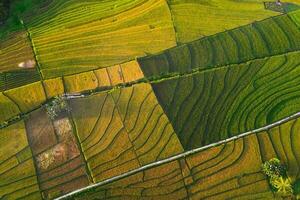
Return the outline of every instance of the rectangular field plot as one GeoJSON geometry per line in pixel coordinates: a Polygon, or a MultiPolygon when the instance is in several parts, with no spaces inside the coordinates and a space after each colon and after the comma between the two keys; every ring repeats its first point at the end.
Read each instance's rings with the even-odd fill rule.
{"type": "Polygon", "coordinates": [[[23,70],[19,70],[6,72],[0,73],[0,91],[3,91],[19,87],[31,83],[40,81],[40,77],[39,73],[37,69],[27,69],[23,70]]]}
{"type": "Polygon", "coordinates": [[[152,84],[156,95],[159,101],[171,122],[181,142],[185,149],[192,149],[198,147],[242,133],[246,131],[261,127],[293,114],[300,109],[299,88],[300,79],[297,75],[299,71],[299,52],[295,52],[280,56],[276,56],[269,58],[255,60],[246,64],[236,65],[232,65],[222,68],[205,72],[197,73],[191,76],[184,76],[152,84]]]}
{"type": "MultiPolygon", "coordinates": [[[[65,92],[74,93],[91,90],[98,88],[107,88],[113,86],[137,82],[145,77],[137,61],[130,61],[124,63],[112,66],[91,71],[85,72],[80,73],[63,77],[63,81],[65,86],[65,92]]],[[[56,79],[51,79],[54,80],[56,79]]]]}
{"type": "Polygon", "coordinates": [[[99,2],[86,2],[70,1],[66,2],[55,0],[48,5],[47,12],[42,13],[38,13],[27,20],[29,30],[32,35],[33,41],[37,54],[37,58],[40,64],[42,73],[45,78],[49,78],[76,73],[109,66],[133,59],[137,56],[142,56],[148,53],[156,53],[165,49],[176,45],[175,34],[170,12],[166,1],[162,0],[115,1],[99,2]],[[83,7],[87,10],[79,9],[83,7]]]}
{"type": "Polygon", "coordinates": [[[6,128],[0,130],[0,199],[41,199],[41,195],[39,191],[39,188],[31,150],[28,144],[24,123],[25,122],[21,121],[6,128]]]}
{"type": "Polygon", "coordinates": [[[30,61],[35,62],[33,53],[31,45],[26,32],[25,31],[21,31],[10,35],[6,38],[0,40],[0,73],[2,72],[21,69],[20,67],[22,63],[26,64],[25,63],[30,61]]]}
{"type": "Polygon", "coordinates": [[[0,123],[1,123],[11,118],[20,113],[20,111],[17,105],[6,96],[2,93],[0,93],[0,123]]]}
{"type": "Polygon", "coordinates": [[[48,199],[52,199],[56,197],[86,186],[89,184],[88,176],[86,170],[84,160],[80,153],[75,137],[73,134],[71,122],[67,116],[60,117],[52,121],[51,121],[46,113],[45,109],[39,109],[32,112],[26,122],[26,127],[29,141],[35,160],[35,164],[37,168],[38,178],[43,198],[48,199]]]}
{"type": "Polygon", "coordinates": [[[23,113],[28,112],[38,107],[43,103],[46,101],[46,95],[43,86],[41,82],[37,82],[28,85],[9,90],[8,90],[2,93],[18,106],[19,110],[23,113]]]}

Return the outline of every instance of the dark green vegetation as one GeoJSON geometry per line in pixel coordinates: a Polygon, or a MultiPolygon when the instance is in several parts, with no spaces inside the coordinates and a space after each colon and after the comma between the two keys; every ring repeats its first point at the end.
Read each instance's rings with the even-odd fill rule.
{"type": "Polygon", "coordinates": [[[279,13],[264,9],[263,3],[259,1],[254,2],[249,0],[238,3],[230,0],[216,0],[212,3],[195,0],[190,1],[166,0],[113,0],[80,2],[76,0],[63,1],[59,0],[42,1],[38,0],[17,0],[12,3],[11,9],[13,14],[7,22],[8,26],[3,32],[9,32],[23,28],[29,34],[41,72],[44,78],[52,78],[100,68],[104,68],[143,56],[156,53],[175,46],[179,43],[189,41],[230,29],[272,16],[279,13]],[[209,23],[205,20],[192,20],[194,19],[207,18],[209,23]],[[21,19],[25,23],[22,28],[21,19]],[[191,12],[187,13],[190,8],[191,12]]]}
{"type": "Polygon", "coordinates": [[[244,64],[234,65],[198,73],[192,75],[175,78],[161,82],[152,84],[158,100],[164,109],[169,118],[185,149],[191,149],[205,145],[257,128],[261,127],[293,114],[300,109],[300,94],[299,86],[300,78],[298,75],[300,62],[299,58],[300,52],[295,52],[284,55],[255,60],[244,64]]]}
{"type": "Polygon", "coordinates": [[[1,39],[6,36],[11,32],[23,30],[23,25],[21,21],[24,16],[30,14],[39,6],[42,1],[40,0],[1,0],[0,3],[0,39],[1,39]]]}
{"type": "Polygon", "coordinates": [[[9,0],[0,0],[0,26],[5,23],[6,20],[9,14],[9,10],[10,4],[9,0]]]}
{"type": "MultiPolygon", "coordinates": [[[[268,19],[221,33],[182,45],[165,51],[164,53],[148,57],[139,58],[138,60],[146,77],[157,76],[164,74],[177,72],[182,73],[190,72],[197,69],[207,69],[214,68],[230,64],[241,63],[258,58],[262,58],[297,50],[300,50],[300,29],[293,20],[292,21],[288,15],[282,15],[268,19]]],[[[299,16],[300,12],[296,12],[294,16],[299,16]]]]}
{"type": "Polygon", "coordinates": [[[0,73],[0,91],[3,91],[18,87],[35,82],[39,81],[40,80],[40,76],[37,70],[33,69],[28,70],[27,68],[26,70],[22,70],[12,71],[0,73]]]}
{"type": "Polygon", "coordinates": [[[296,195],[300,195],[300,179],[298,179],[298,181],[297,179],[293,185],[293,190],[296,195]]]}
{"type": "Polygon", "coordinates": [[[268,177],[272,179],[273,178],[285,177],[287,176],[286,169],[287,171],[286,166],[285,166],[281,163],[279,159],[275,158],[273,158],[269,160],[262,164],[262,170],[268,177]]]}

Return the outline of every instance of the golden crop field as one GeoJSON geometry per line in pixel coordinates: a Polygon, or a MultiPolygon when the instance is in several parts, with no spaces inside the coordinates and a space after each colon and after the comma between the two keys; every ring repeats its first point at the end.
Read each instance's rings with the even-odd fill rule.
{"type": "Polygon", "coordinates": [[[300,23],[300,0],[269,1],[255,0],[80,0],[25,0],[11,1],[8,6],[0,0],[0,199],[9,200],[120,199],[203,199],[207,200],[300,199],[300,23]]]}

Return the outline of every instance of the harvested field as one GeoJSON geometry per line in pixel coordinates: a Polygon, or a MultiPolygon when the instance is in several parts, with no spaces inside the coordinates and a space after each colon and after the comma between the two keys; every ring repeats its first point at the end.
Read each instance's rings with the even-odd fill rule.
{"type": "Polygon", "coordinates": [[[4,5],[10,15],[4,25],[0,25],[0,88],[0,199],[38,199],[159,199],[201,199],[212,200],[281,199],[289,193],[295,197],[300,195],[297,186],[300,181],[300,75],[300,3],[295,0],[281,2],[265,2],[258,0],[106,0],[99,1],[57,0],[42,1],[37,0],[12,1],[10,6],[0,3],[0,24],[4,5]]]}
{"type": "Polygon", "coordinates": [[[45,109],[40,109],[31,113],[26,123],[27,134],[29,141],[35,160],[35,164],[37,168],[37,173],[41,191],[44,199],[51,199],[88,185],[89,183],[87,172],[86,172],[84,160],[80,153],[80,151],[77,146],[77,143],[72,131],[72,127],[71,123],[67,117],[62,118],[51,121],[46,113],[45,109]]]}

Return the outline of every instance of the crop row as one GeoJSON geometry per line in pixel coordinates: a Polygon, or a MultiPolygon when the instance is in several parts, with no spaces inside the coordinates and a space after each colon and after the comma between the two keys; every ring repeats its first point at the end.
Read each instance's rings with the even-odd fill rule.
{"type": "Polygon", "coordinates": [[[32,25],[29,23],[28,28],[31,35],[37,58],[40,64],[42,74],[44,78],[51,78],[105,67],[131,60],[138,56],[143,56],[149,53],[156,53],[165,49],[176,45],[175,34],[170,14],[167,3],[163,0],[141,0],[137,1],[119,1],[103,3],[95,2],[82,2],[74,3],[73,1],[65,2],[54,1],[49,5],[52,8],[40,16],[41,19],[33,19],[34,23],[32,25]],[[53,12],[58,9],[61,10],[57,13],[53,12]],[[84,10],[78,10],[84,7],[84,10]],[[55,14],[55,17],[49,17],[55,14]],[[36,23],[40,25],[33,25],[36,23]]]}
{"type": "Polygon", "coordinates": [[[28,84],[39,81],[40,80],[40,76],[37,70],[33,69],[34,70],[22,70],[12,71],[0,73],[0,91],[3,91],[15,88],[28,84]]]}
{"type": "MultiPolygon", "coordinates": [[[[195,198],[208,199],[246,199],[250,197],[261,198],[275,198],[270,190],[265,176],[261,173],[261,163],[277,156],[287,167],[289,177],[294,181],[300,177],[300,150],[297,144],[300,138],[299,131],[300,123],[299,119],[293,119],[282,124],[264,131],[241,138],[185,156],[181,156],[175,160],[146,169],[116,181],[111,181],[95,189],[79,194],[75,199],[90,199],[131,198],[157,198],[162,199],[171,197],[175,199],[195,198]]],[[[36,155],[46,154],[50,148],[57,148],[56,139],[70,139],[68,135],[60,134],[62,130],[69,130],[62,126],[52,126],[44,111],[39,109],[26,120],[26,130],[23,121],[1,130],[1,146],[7,150],[1,154],[0,192],[0,198],[20,198],[41,199],[41,192],[43,192],[43,197],[47,198],[44,191],[47,184],[53,191],[56,187],[69,191],[75,188],[82,187],[83,181],[70,174],[78,174],[75,158],[69,157],[69,161],[62,165],[61,158],[56,158],[55,162],[50,164],[52,170],[41,169],[37,160],[41,159],[36,155]],[[38,124],[36,118],[41,119],[38,124]],[[34,166],[33,161],[38,163],[34,166]],[[53,141],[54,145],[48,142],[53,141]],[[57,130],[55,134],[53,128],[57,130]],[[13,133],[16,137],[11,137],[13,133]],[[29,148],[28,140],[31,148],[29,148]]],[[[96,162],[102,164],[101,169],[105,165],[115,165],[115,171],[129,171],[131,165],[123,165],[121,158],[129,158],[127,149],[125,155],[115,155],[120,161],[96,162]]],[[[103,135],[101,145],[93,151],[95,155],[110,143],[121,149],[119,142],[124,145],[124,137],[120,131],[116,130],[118,139],[112,139],[114,143],[108,142],[103,135]]],[[[108,152],[102,152],[111,160],[107,153],[114,155],[115,148],[108,147],[108,152]]],[[[102,104],[110,97],[102,97],[102,104]]],[[[114,110],[108,104],[106,109],[114,110]]],[[[87,129],[91,128],[94,123],[90,123],[87,129]]],[[[52,195],[60,195],[64,193],[52,193],[52,195]]],[[[99,95],[90,100],[99,99],[99,95]]],[[[85,142],[90,140],[87,134],[85,142]]],[[[74,153],[74,149],[72,149],[70,153],[74,153]]]]}
{"type": "Polygon", "coordinates": [[[0,40],[0,73],[3,72],[12,70],[16,70],[20,69],[19,64],[23,62],[26,62],[30,60],[34,60],[34,56],[33,54],[31,45],[28,39],[27,33],[24,31],[23,31],[16,33],[12,34],[7,38],[4,40],[0,40]]]}
{"type": "Polygon", "coordinates": [[[4,129],[0,129],[0,144],[1,148],[0,155],[0,199],[41,199],[41,195],[39,191],[39,187],[35,170],[34,163],[32,156],[31,150],[28,143],[24,122],[21,121],[4,129]]]}
{"type": "MultiPolygon", "coordinates": [[[[257,60],[245,64],[228,66],[218,69],[170,79],[152,84],[153,90],[149,84],[140,84],[99,93],[83,98],[69,100],[71,111],[70,118],[63,117],[52,123],[47,116],[44,109],[31,112],[25,122],[28,140],[34,160],[39,188],[44,198],[51,198],[84,186],[110,178],[159,160],[181,153],[186,149],[197,147],[258,127],[264,126],[291,114],[299,109],[299,82],[298,78],[299,52],[257,60]],[[48,159],[50,155],[55,155],[55,160],[48,159]]],[[[208,198],[239,197],[234,195],[253,195],[259,185],[260,191],[255,195],[271,197],[265,179],[259,171],[261,160],[276,156],[293,168],[291,176],[298,177],[298,165],[293,159],[298,156],[298,147],[294,143],[300,138],[290,128],[283,126],[279,129],[273,128],[270,133],[276,132],[270,136],[275,150],[268,150],[273,146],[261,139],[257,142],[254,136],[226,144],[217,154],[223,157],[200,164],[188,159],[178,163],[165,173],[164,179],[159,183],[160,176],[150,175],[149,179],[143,175],[142,179],[135,177],[128,190],[136,193],[124,193],[128,189],[118,188],[106,191],[105,198],[117,195],[137,195],[163,198],[166,195],[176,195],[183,198],[191,194],[197,198],[204,195],[208,198]],[[279,138],[284,144],[284,152],[277,148],[279,138]],[[266,153],[257,154],[258,144],[261,149],[265,149],[266,153]],[[293,138],[288,140],[287,131],[293,132],[293,138]],[[217,195],[212,187],[221,187],[217,195]],[[217,182],[223,178],[225,173],[227,179],[223,182],[217,182]],[[148,182],[143,187],[139,187],[144,180],[148,182]],[[204,182],[217,185],[203,184],[202,179],[208,179],[204,182]],[[148,180],[158,184],[152,187],[148,180]],[[247,161],[254,167],[248,169],[247,161]],[[186,171],[179,173],[183,165],[186,171]],[[236,168],[246,165],[240,171],[236,168]],[[137,191],[133,187],[137,184],[137,191]]],[[[54,84],[63,85],[61,77],[32,84],[4,92],[2,97],[8,102],[15,103],[13,108],[26,112],[38,106],[56,93],[48,89],[61,87],[54,84]]],[[[14,190],[9,187],[3,195],[10,195],[7,191],[14,190]]],[[[21,195],[32,195],[28,190],[21,195]]],[[[168,170],[164,165],[159,171],[168,170]]],[[[9,130],[12,125],[2,130],[9,130]]],[[[34,196],[41,193],[33,192],[34,196]]]]}
{"type": "Polygon", "coordinates": [[[236,2],[228,0],[218,0],[208,1],[188,0],[190,1],[182,0],[167,0],[170,6],[174,22],[178,42],[183,43],[198,39],[201,37],[211,35],[228,30],[247,24],[273,16],[279,14],[271,11],[265,10],[264,5],[262,1],[248,1],[236,2]]]}
{"type": "Polygon", "coordinates": [[[199,72],[189,76],[183,76],[151,84],[159,102],[173,125],[175,131],[185,149],[191,149],[212,143],[241,133],[249,130],[264,126],[292,114],[300,110],[299,75],[299,52],[295,52],[284,55],[255,60],[244,64],[236,65],[232,65],[214,70],[203,72],[199,72]]]}
{"type": "MultiPolygon", "coordinates": [[[[65,113],[51,120],[43,107],[29,113],[25,120],[17,123],[26,125],[19,129],[23,132],[22,138],[6,136],[13,133],[14,124],[2,129],[0,137],[4,137],[3,144],[7,144],[7,151],[11,154],[14,143],[21,145],[21,140],[31,147],[26,147],[29,152],[28,157],[31,161],[34,179],[38,183],[36,195],[41,195],[45,199],[51,199],[88,185],[113,177],[148,164],[183,152],[183,149],[169,121],[158,103],[150,84],[139,84],[132,87],[118,89],[110,93],[104,92],[83,98],[69,100],[71,113],[65,113]]],[[[1,190],[4,194],[0,194],[0,198],[13,194],[18,194],[14,187],[8,186],[1,190]]],[[[0,169],[7,170],[8,163],[4,163],[2,168],[0,162],[0,169]]],[[[31,195],[30,191],[25,188],[22,195],[31,195]]],[[[10,181],[14,181],[13,177],[9,177],[10,181]]],[[[0,188],[3,183],[0,179],[0,188]]],[[[26,184],[21,181],[21,185],[26,184]]]]}
{"type": "Polygon", "coordinates": [[[114,199],[118,198],[137,199],[141,198],[146,199],[210,199],[266,199],[275,199],[274,195],[271,191],[265,176],[261,170],[261,164],[270,159],[276,157],[280,159],[287,167],[288,171],[288,175],[293,181],[300,177],[300,162],[299,145],[296,145],[300,138],[299,131],[300,122],[299,119],[294,119],[268,130],[253,134],[194,153],[184,156],[184,154],[175,160],[140,170],[132,174],[123,177],[116,180],[112,180],[97,187],[80,193],[69,198],[84,199],[114,199]]]}
{"type": "Polygon", "coordinates": [[[149,84],[140,84],[129,88],[124,88],[116,90],[110,94],[105,92],[85,98],[76,99],[70,100],[74,124],[78,135],[80,143],[94,182],[98,182],[150,163],[179,153],[183,151],[180,143],[169,121],[158,103],[154,94],[149,84]]]}
{"type": "MultiPolygon", "coordinates": [[[[160,54],[144,57],[138,59],[140,65],[146,77],[157,76],[170,73],[185,73],[193,70],[213,68],[230,64],[241,63],[258,58],[262,58],[285,53],[292,51],[300,50],[300,29],[292,19],[287,15],[281,15],[231,30],[207,37],[173,48],[167,50],[160,54]]],[[[300,11],[293,14],[296,16],[300,15],[300,11]]]]}

